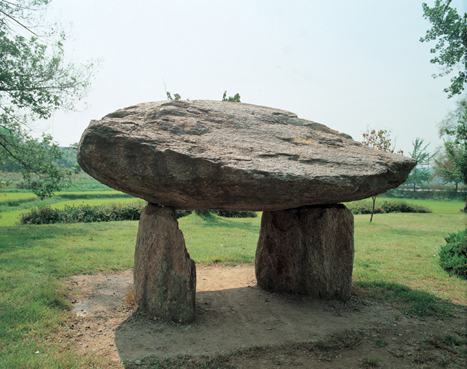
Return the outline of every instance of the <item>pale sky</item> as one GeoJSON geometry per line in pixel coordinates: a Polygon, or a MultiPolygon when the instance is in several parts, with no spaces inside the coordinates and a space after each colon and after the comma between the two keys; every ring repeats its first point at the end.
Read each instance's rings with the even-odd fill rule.
{"type": "MultiPolygon", "coordinates": [[[[64,48],[72,62],[85,62],[91,59],[102,60],[85,102],[90,106],[83,112],[67,113],[57,112],[52,119],[36,128],[51,133],[62,146],[77,142],[91,119],[98,119],[115,110],[142,102],[166,100],[164,84],[169,92],[181,94],[182,98],[220,100],[225,89],[230,97],[239,92],[243,102],[292,111],[302,118],[322,123],[333,129],[349,134],[359,142],[366,128],[390,129],[397,149],[403,149],[407,156],[417,136],[432,144],[428,147],[433,150],[442,143],[437,134],[437,125],[455,105],[456,98],[448,99],[443,90],[449,83],[449,77],[433,79],[438,67],[429,63],[432,44],[418,42],[431,25],[422,16],[422,1],[410,0],[235,0],[179,0],[175,1],[143,0],[53,0],[47,15],[50,20],[60,20],[70,37],[64,48]]],[[[467,9],[465,0],[452,2],[462,13],[467,9]]],[[[435,0],[425,0],[431,6],[435,0]]]]}

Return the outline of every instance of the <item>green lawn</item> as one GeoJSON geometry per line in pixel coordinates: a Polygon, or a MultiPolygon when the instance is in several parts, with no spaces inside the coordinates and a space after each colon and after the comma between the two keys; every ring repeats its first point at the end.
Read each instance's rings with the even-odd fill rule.
{"type": "Polygon", "coordinates": [[[377,214],[372,223],[368,223],[368,215],[355,215],[355,256],[353,280],[362,284],[369,283],[383,283],[388,282],[400,284],[404,286],[426,292],[438,297],[448,299],[467,306],[467,281],[454,277],[449,277],[445,271],[438,264],[438,253],[440,245],[445,245],[444,237],[449,233],[465,229],[467,217],[464,213],[452,214],[392,214],[377,214]]]}

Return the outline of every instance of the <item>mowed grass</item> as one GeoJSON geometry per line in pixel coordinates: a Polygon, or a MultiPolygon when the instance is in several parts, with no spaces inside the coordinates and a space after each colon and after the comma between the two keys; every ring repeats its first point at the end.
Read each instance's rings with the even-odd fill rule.
{"type": "Polygon", "coordinates": [[[85,359],[77,357],[69,349],[69,342],[55,342],[54,335],[65,327],[72,317],[68,309],[63,280],[75,274],[129,269],[133,264],[133,252],[137,229],[137,222],[115,222],[113,223],[76,224],[37,226],[18,226],[2,228],[0,236],[0,368],[66,368],[101,367],[99,358],[85,359]]]}
{"type": "Polygon", "coordinates": [[[190,216],[179,219],[179,226],[182,230],[184,234],[186,245],[192,259],[197,263],[207,264],[220,263],[229,265],[243,263],[254,263],[254,257],[260,229],[260,216],[256,218],[224,218],[216,216],[202,217],[192,213],[190,216]]]}
{"type": "MultiPolygon", "coordinates": [[[[69,305],[65,297],[64,280],[75,274],[118,271],[132,268],[138,222],[130,222],[13,226],[0,227],[0,368],[73,368],[118,366],[91,354],[86,358],[79,357],[71,351],[69,342],[57,342],[57,332],[63,331],[73,317],[68,309],[69,305]]],[[[409,313],[448,317],[454,304],[465,308],[467,304],[467,281],[450,276],[438,266],[438,250],[447,234],[465,228],[467,216],[457,211],[449,214],[376,214],[373,223],[369,223],[369,215],[355,215],[355,230],[354,291],[393,302],[409,313]]],[[[261,218],[229,219],[216,216],[204,217],[192,214],[179,220],[190,255],[197,263],[209,264],[214,263],[224,264],[253,263],[261,218]]],[[[84,200],[73,200],[65,203],[78,205],[84,200]]],[[[94,204],[110,201],[105,199],[90,202],[94,204]]],[[[118,201],[135,201],[132,199],[118,199],[118,201]]],[[[66,206],[63,202],[53,206],[66,206]]]]}
{"type": "MultiPolygon", "coordinates": [[[[465,228],[467,218],[465,213],[451,214],[397,214],[377,214],[374,218],[373,223],[368,223],[368,215],[355,215],[355,255],[353,276],[354,286],[364,288],[369,293],[376,297],[388,299],[401,297],[403,287],[420,292],[418,306],[409,308],[410,312],[421,313],[429,313],[431,306],[435,301],[430,296],[450,301],[467,307],[467,281],[456,277],[450,277],[439,265],[438,251],[440,246],[445,244],[444,238],[448,233],[452,233],[465,228]]],[[[443,315],[441,306],[438,314],[443,315]]]]}

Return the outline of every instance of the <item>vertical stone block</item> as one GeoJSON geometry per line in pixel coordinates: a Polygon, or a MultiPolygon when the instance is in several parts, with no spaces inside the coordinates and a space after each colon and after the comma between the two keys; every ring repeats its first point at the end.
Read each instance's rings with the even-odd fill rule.
{"type": "Polygon", "coordinates": [[[134,276],[134,290],[136,302],[141,310],[150,315],[176,322],[186,323],[192,321],[195,316],[196,273],[195,264],[187,252],[183,235],[179,228],[174,209],[170,207],[163,207],[149,203],[143,210],[140,218],[135,251],[134,276]]]}
{"type": "Polygon", "coordinates": [[[261,229],[255,257],[255,269],[258,285],[266,290],[272,291],[303,294],[323,299],[346,299],[350,298],[354,252],[354,229],[353,214],[343,205],[317,205],[279,211],[265,211],[262,216],[261,229]]]}

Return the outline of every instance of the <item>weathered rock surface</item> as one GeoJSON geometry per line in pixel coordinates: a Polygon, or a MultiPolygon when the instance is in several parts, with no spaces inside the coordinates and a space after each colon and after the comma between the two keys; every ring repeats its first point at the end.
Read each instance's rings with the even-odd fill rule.
{"type": "Polygon", "coordinates": [[[416,162],[412,159],[367,148],[350,137],[317,123],[299,118],[291,112],[241,103],[210,101],[163,101],[136,105],[112,113],[97,121],[92,121],[82,136],[78,153],[78,162],[85,171],[104,184],[152,203],[165,205],[180,209],[261,210],[278,210],[316,204],[329,204],[366,198],[396,187],[404,182],[416,162]]]}
{"type": "Polygon", "coordinates": [[[183,235],[179,229],[174,209],[169,207],[161,207],[156,205],[148,204],[141,213],[135,251],[134,278],[134,287],[135,299],[140,309],[151,315],[172,321],[186,323],[192,321],[195,316],[196,273],[195,264],[187,252],[183,235]]]}
{"type": "Polygon", "coordinates": [[[328,206],[315,206],[279,211],[263,212],[260,235],[257,247],[255,261],[255,269],[258,285],[264,289],[270,291],[302,294],[323,299],[346,299],[350,298],[354,252],[354,229],[353,214],[343,205],[330,205],[328,206]]]}

